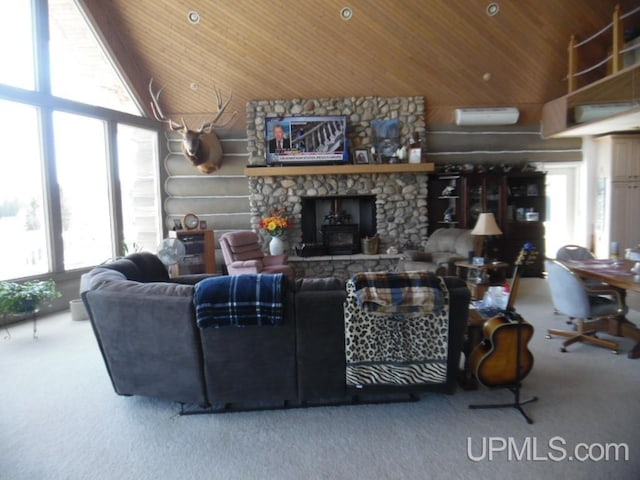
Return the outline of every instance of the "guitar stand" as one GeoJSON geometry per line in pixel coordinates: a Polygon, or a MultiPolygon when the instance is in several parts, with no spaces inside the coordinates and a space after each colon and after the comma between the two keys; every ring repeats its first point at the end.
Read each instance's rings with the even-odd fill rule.
{"type": "Polygon", "coordinates": [[[501,404],[473,404],[469,405],[469,409],[480,409],[503,408],[514,408],[518,410],[529,424],[533,424],[533,420],[529,417],[523,409],[522,406],[538,400],[538,397],[535,396],[525,401],[520,401],[521,375],[521,366],[520,349],[522,334],[521,328],[522,324],[522,317],[513,310],[506,310],[505,315],[511,320],[516,319],[518,326],[516,329],[517,334],[516,335],[518,348],[516,348],[516,380],[515,385],[506,387],[515,395],[514,402],[501,404]]]}
{"type": "Polygon", "coordinates": [[[522,406],[533,402],[538,400],[538,397],[533,397],[523,402],[520,401],[520,385],[519,383],[514,387],[510,387],[509,390],[515,394],[515,398],[513,403],[495,404],[475,404],[469,405],[469,409],[479,409],[500,408],[504,408],[511,407],[516,409],[520,412],[527,422],[529,424],[533,424],[533,420],[529,417],[523,409],[522,406]]]}

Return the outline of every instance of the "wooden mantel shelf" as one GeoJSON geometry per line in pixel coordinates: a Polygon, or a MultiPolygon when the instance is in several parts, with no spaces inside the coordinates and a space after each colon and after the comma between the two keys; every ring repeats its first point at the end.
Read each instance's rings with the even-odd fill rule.
{"type": "Polygon", "coordinates": [[[289,176],[312,175],[334,175],[345,174],[349,175],[358,174],[383,173],[420,173],[433,172],[435,169],[434,163],[427,163],[413,164],[404,163],[400,164],[384,164],[344,165],[300,166],[261,166],[255,167],[247,166],[244,170],[245,175],[250,177],[255,176],[289,176]]]}

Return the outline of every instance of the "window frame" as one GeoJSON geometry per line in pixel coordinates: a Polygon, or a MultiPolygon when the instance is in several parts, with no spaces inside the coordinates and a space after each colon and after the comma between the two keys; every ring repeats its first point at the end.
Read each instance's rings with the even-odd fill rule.
{"type": "MultiPolygon", "coordinates": [[[[57,180],[53,128],[53,111],[60,111],[97,119],[106,122],[105,134],[108,162],[108,183],[111,229],[113,233],[112,244],[112,256],[116,258],[124,245],[121,194],[119,183],[117,137],[119,124],[140,128],[156,132],[158,157],[154,159],[158,178],[155,192],[159,200],[157,204],[158,228],[165,232],[162,208],[166,196],[162,188],[166,179],[166,174],[160,166],[160,159],[168,153],[162,125],[150,118],[86,104],[51,95],[49,71],[48,32],[48,9],[47,0],[32,0],[34,36],[35,90],[28,90],[12,86],[0,84],[0,99],[32,106],[37,109],[39,117],[43,169],[45,224],[49,255],[48,272],[12,280],[52,278],[57,282],[78,281],[81,275],[93,267],[88,267],[65,271],[62,238],[62,223],[60,197],[57,180]]],[[[133,91],[129,88],[136,104],[141,104],[133,91]]],[[[77,298],[77,288],[71,298],[77,298]]],[[[63,290],[65,297],[70,293],[63,290]]],[[[103,48],[108,57],[109,51],[103,48]]]]}

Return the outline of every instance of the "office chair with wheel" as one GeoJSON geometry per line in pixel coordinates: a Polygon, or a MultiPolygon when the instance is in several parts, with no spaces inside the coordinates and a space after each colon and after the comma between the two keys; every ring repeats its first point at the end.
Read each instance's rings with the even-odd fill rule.
{"type": "Polygon", "coordinates": [[[556,259],[561,261],[566,260],[587,260],[595,258],[593,254],[586,248],[581,246],[575,245],[566,245],[557,250],[556,259]]]}
{"type": "Polygon", "coordinates": [[[562,344],[561,351],[565,352],[567,346],[577,342],[582,342],[600,346],[611,349],[616,354],[618,350],[618,344],[613,341],[601,339],[596,336],[597,327],[604,321],[616,321],[627,311],[619,291],[614,289],[606,290],[602,288],[592,289],[586,284],[569,269],[559,261],[547,259],[545,263],[548,284],[554,306],[558,312],[573,318],[577,320],[576,331],[567,331],[549,328],[547,338],[551,338],[555,335],[568,338],[562,344]]]}

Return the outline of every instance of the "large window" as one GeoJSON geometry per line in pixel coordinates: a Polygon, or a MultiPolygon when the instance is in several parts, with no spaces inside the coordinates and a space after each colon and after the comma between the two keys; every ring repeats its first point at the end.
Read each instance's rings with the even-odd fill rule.
{"type": "Polygon", "coordinates": [[[1,246],[0,251],[1,279],[29,276],[47,272],[49,267],[49,253],[46,234],[44,189],[43,182],[43,164],[41,154],[38,121],[38,109],[32,106],[0,100],[0,143],[3,147],[0,157],[0,224],[1,246]]]}
{"type": "MultiPolygon", "coordinates": [[[[134,249],[155,250],[163,231],[160,218],[159,143],[160,130],[157,122],[141,117],[139,109],[97,41],[74,0],[21,0],[3,5],[3,14],[0,18],[0,57],[7,68],[0,69],[0,184],[0,225],[2,237],[0,252],[0,280],[40,276],[61,277],[67,271],[78,272],[134,249]],[[47,39],[37,39],[38,32],[45,35],[47,39]]],[[[63,277],[72,279],[77,273],[63,277]]]]}
{"type": "Polygon", "coordinates": [[[106,141],[105,137],[106,129],[103,121],[55,111],[53,117],[55,153],[60,199],[65,270],[79,268],[98,264],[110,258],[112,254],[112,238],[108,178],[106,141]]]}
{"type": "Polygon", "coordinates": [[[49,0],[50,51],[51,89],[55,96],[138,115],[140,112],[113,65],[100,47],[96,39],[73,0],[49,0]]]}
{"type": "Polygon", "coordinates": [[[35,85],[34,48],[32,29],[32,15],[31,2],[26,0],[19,1],[7,1],[2,3],[2,13],[0,17],[0,56],[3,66],[0,70],[0,84],[9,85],[26,89],[33,90],[35,85]]]}
{"type": "Polygon", "coordinates": [[[157,193],[159,189],[158,180],[158,164],[157,137],[156,132],[131,126],[119,125],[118,130],[118,169],[120,182],[123,222],[124,243],[125,253],[137,250],[155,251],[161,238],[161,230],[158,225],[159,199],[157,193]]]}

